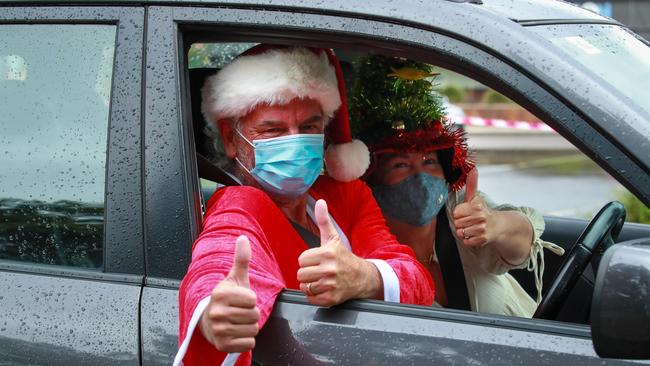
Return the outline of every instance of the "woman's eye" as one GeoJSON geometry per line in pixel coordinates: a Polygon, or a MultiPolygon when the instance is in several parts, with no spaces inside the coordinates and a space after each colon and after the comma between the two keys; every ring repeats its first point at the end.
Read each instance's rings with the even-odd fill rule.
{"type": "Polygon", "coordinates": [[[409,164],[405,162],[397,162],[393,164],[392,167],[394,169],[408,168],[409,166],[409,164]]]}
{"type": "Polygon", "coordinates": [[[439,165],[439,163],[436,159],[430,158],[429,159],[425,159],[423,163],[426,165],[439,165]]]}

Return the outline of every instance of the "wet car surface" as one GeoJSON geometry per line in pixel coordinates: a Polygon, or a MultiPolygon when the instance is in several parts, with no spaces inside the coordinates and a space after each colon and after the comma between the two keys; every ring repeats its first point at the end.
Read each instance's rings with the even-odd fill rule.
{"type": "MultiPolygon", "coordinates": [[[[0,202],[0,363],[23,365],[118,364],[170,365],[177,348],[177,289],[190,260],[191,243],[201,228],[201,194],[196,156],[199,121],[193,115],[192,77],[187,69],[187,51],[193,42],[271,42],[312,45],[404,56],[431,62],[471,77],[509,96],[546,122],[644,202],[650,204],[650,114],[641,91],[631,96],[594,69],[570,58],[550,40],[569,31],[587,38],[592,34],[621,30],[647,48],[647,43],[626,31],[619,23],[564,3],[533,1],[416,1],[408,2],[378,1],[371,4],[342,1],[319,2],[281,1],[163,2],[110,1],[104,2],[32,2],[0,1],[0,33],[10,46],[1,46],[0,109],[14,109],[0,124],[4,128],[0,202]],[[67,85],[68,80],[87,80],[67,85]]],[[[514,318],[455,310],[391,304],[377,301],[354,301],[329,309],[310,306],[302,294],[288,289],[281,295],[268,322],[258,337],[253,361],[257,364],[483,364],[487,365],[564,364],[626,364],[630,361],[599,358],[594,349],[591,329],[580,316],[589,315],[590,297],[569,300],[560,321],[514,318]]],[[[585,220],[548,217],[544,239],[570,249],[587,225],[585,220]]],[[[650,226],[625,223],[617,242],[640,241],[650,245],[650,226]]],[[[549,260],[544,283],[551,284],[562,259],[549,260]]],[[[650,315],[639,312],[632,317],[642,325],[650,315]]],[[[648,277],[639,279],[639,287],[648,286],[648,277]]]]}

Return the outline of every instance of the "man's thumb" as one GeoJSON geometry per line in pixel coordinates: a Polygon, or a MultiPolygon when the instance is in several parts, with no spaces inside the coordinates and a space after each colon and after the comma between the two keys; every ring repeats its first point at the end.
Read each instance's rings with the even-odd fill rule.
{"type": "Polygon", "coordinates": [[[320,199],[316,202],[314,210],[315,212],[316,223],[318,227],[320,232],[321,246],[326,244],[338,236],[338,232],[332,223],[328,212],[327,203],[322,199],[320,199]]]}
{"type": "Polygon", "coordinates": [[[466,183],[465,198],[465,202],[469,202],[473,199],[477,192],[478,182],[478,172],[476,168],[474,168],[467,174],[466,183]]]}
{"type": "Polygon", "coordinates": [[[251,252],[249,240],[246,236],[242,235],[237,238],[235,245],[235,251],[233,260],[233,264],[229,273],[228,277],[233,280],[239,285],[242,286],[249,287],[249,276],[248,272],[249,268],[249,264],[251,257],[251,252]]]}

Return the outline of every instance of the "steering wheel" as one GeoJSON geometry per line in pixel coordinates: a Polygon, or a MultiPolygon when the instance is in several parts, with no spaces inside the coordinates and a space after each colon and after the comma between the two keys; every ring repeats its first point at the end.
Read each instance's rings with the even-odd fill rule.
{"type": "Polygon", "coordinates": [[[626,215],[625,207],[619,202],[614,201],[607,204],[599,211],[579,237],[569,253],[565,258],[557,274],[534,314],[533,318],[549,319],[553,320],[557,318],[558,313],[590,261],[594,258],[596,269],[605,250],[614,244],[622,228],[626,215]]]}

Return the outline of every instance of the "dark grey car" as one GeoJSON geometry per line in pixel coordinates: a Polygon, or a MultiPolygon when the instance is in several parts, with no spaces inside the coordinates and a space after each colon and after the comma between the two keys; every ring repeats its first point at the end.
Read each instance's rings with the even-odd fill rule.
{"type": "MultiPolygon", "coordinates": [[[[0,365],[171,364],[177,348],[177,289],[190,260],[191,245],[201,227],[202,203],[200,178],[211,178],[210,171],[197,166],[197,153],[204,149],[197,93],[202,74],[188,69],[188,51],[195,42],[268,42],[309,45],[403,56],[429,62],[469,77],[503,93],[547,123],[645,203],[650,204],[650,68],[648,44],[614,21],[561,2],[491,0],[464,2],[438,0],[354,2],[350,1],[186,1],[20,2],[0,0],[0,330],[0,365]],[[596,63],[577,56],[576,50],[591,52],[586,39],[600,39],[606,52],[596,63]]],[[[253,361],[259,364],[394,364],[549,365],[624,364],[630,361],[601,359],[594,350],[595,341],[602,356],[650,358],[650,273],[650,225],[622,223],[619,207],[610,206],[579,241],[588,221],[547,216],[544,239],[573,250],[575,261],[561,268],[561,259],[546,257],[545,294],[558,290],[545,319],[527,319],[371,301],[354,301],[329,309],[310,306],[301,292],[284,291],[258,339],[253,361]],[[617,237],[619,243],[603,257],[601,251],[617,237]],[[592,308],[595,269],[600,266],[592,308]]]]}

